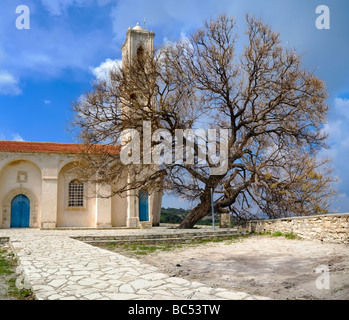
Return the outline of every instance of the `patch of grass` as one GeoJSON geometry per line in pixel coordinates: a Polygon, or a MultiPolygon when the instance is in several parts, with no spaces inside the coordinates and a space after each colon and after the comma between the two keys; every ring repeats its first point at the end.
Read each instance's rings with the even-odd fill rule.
{"type": "Polygon", "coordinates": [[[257,233],[255,232],[250,233],[253,235],[258,235],[262,236],[271,235],[271,232],[261,232],[257,233]]]}
{"type": "Polygon", "coordinates": [[[300,240],[301,238],[296,235],[292,232],[283,234],[282,232],[278,231],[273,234],[272,235],[272,236],[277,237],[285,237],[285,238],[293,240],[296,239],[300,240]]]}
{"type": "Polygon", "coordinates": [[[19,300],[29,300],[27,299],[33,300],[33,298],[32,293],[30,289],[18,289],[16,285],[16,278],[10,278],[8,282],[9,286],[8,294],[14,297],[19,300]]]}
{"type": "Polygon", "coordinates": [[[292,232],[283,234],[283,233],[279,231],[275,231],[277,232],[271,233],[272,232],[256,233],[254,232],[250,234],[264,236],[280,237],[284,237],[288,239],[292,239],[292,240],[296,239],[300,240],[301,238],[296,235],[292,232]]]}
{"type": "Polygon", "coordinates": [[[228,244],[239,241],[240,239],[249,237],[251,235],[233,235],[235,236],[223,237],[224,238],[207,239],[187,240],[187,241],[171,243],[161,242],[154,244],[142,244],[138,243],[128,244],[121,245],[116,243],[110,243],[107,245],[102,245],[99,247],[104,247],[109,250],[114,251],[121,251],[123,250],[131,252],[136,255],[145,255],[159,251],[168,251],[176,249],[181,249],[184,247],[193,247],[198,246],[209,243],[213,243],[224,242],[228,244]]]}
{"type": "Polygon", "coordinates": [[[9,259],[7,251],[2,249],[1,251],[0,249],[0,276],[9,275],[13,274],[13,269],[12,271],[13,266],[12,262],[9,259]]]}
{"type": "Polygon", "coordinates": [[[6,294],[15,298],[18,300],[24,300],[33,299],[33,296],[31,290],[25,289],[18,289],[16,285],[16,276],[15,269],[17,265],[17,261],[14,257],[14,253],[10,252],[2,247],[0,250],[0,280],[8,285],[8,290],[6,294]]]}
{"type": "Polygon", "coordinates": [[[297,239],[297,236],[291,232],[292,233],[288,233],[284,234],[285,238],[292,239],[297,239]]]}

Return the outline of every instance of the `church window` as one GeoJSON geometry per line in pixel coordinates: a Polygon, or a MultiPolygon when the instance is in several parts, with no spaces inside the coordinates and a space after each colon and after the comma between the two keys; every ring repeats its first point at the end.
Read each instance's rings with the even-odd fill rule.
{"type": "Polygon", "coordinates": [[[68,206],[71,207],[83,207],[84,205],[84,184],[79,182],[78,180],[74,180],[69,183],[69,193],[68,206]]]}

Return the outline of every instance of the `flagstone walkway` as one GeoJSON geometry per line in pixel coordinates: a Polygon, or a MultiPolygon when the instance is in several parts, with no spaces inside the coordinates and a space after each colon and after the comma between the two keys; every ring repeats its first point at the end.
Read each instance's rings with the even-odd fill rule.
{"type": "MultiPolygon", "coordinates": [[[[149,230],[61,230],[18,229],[0,230],[0,237],[8,237],[23,273],[21,277],[28,283],[36,298],[40,300],[158,300],[211,300],[269,299],[261,296],[253,296],[245,293],[231,291],[221,288],[212,288],[198,282],[191,282],[184,279],[170,276],[161,272],[155,267],[148,264],[142,264],[137,260],[87,244],[71,238],[81,236],[110,236],[118,234],[132,235],[132,234],[164,232],[165,229],[149,230]]],[[[166,232],[178,232],[180,231],[166,229],[166,232]]]]}

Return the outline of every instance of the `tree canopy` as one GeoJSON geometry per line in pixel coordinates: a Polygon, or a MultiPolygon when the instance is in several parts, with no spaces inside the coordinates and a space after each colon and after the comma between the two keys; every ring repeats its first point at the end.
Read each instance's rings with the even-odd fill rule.
{"type": "Polygon", "coordinates": [[[181,197],[194,201],[198,204],[182,221],[180,228],[191,227],[210,212],[212,188],[215,192],[214,207],[216,213],[229,213],[241,219],[256,218],[260,212],[271,218],[327,213],[334,191],[331,187],[333,180],[329,159],[320,159],[319,152],[326,147],[326,136],[322,133],[328,108],[326,103],[327,95],[324,82],[302,66],[301,58],[295,51],[283,47],[279,35],[257,18],[246,16],[245,42],[238,36],[234,19],[222,14],[219,18],[206,21],[204,26],[190,37],[166,44],[155,52],[143,52],[130,63],[110,72],[110,79],[94,83],[92,90],[74,104],[74,126],[80,130],[80,140],[90,146],[100,144],[121,145],[129,156],[140,161],[125,164],[115,152],[106,152],[98,157],[85,152],[82,159],[83,176],[88,180],[112,185],[112,194],[124,194],[127,190],[145,188],[151,190],[164,188],[181,197]],[[139,134],[139,155],[135,158],[135,149],[130,147],[136,130],[139,134]],[[121,184],[120,177],[126,173],[132,178],[121,184]],[[200,134],[191,134],[198,129],[200,134]],[[150,160],[155,158],[159,160],[155,163],[150,160]],[[213,154],[206,152],[212,148],[213,154]]]}

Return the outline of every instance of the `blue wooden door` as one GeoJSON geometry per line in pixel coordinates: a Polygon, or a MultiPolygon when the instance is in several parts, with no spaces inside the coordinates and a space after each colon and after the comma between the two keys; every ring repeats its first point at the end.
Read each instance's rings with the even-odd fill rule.
{"type": "Polygon", "coordinates": [[[140,191],[139,196],[139,218],[141,222],[145,221],[149,221],[149,203],[148,198],[149,200],[149,196],[148,192],[144,191],[140,191]]]}
{"type": "Polygon", "coordinates": [[[29,228],[30,206],[30,202],[28,198],[24,195],[20,194],[22,195],[18,195],[12,200],[11,207],[11,228],[29,228]]]}

